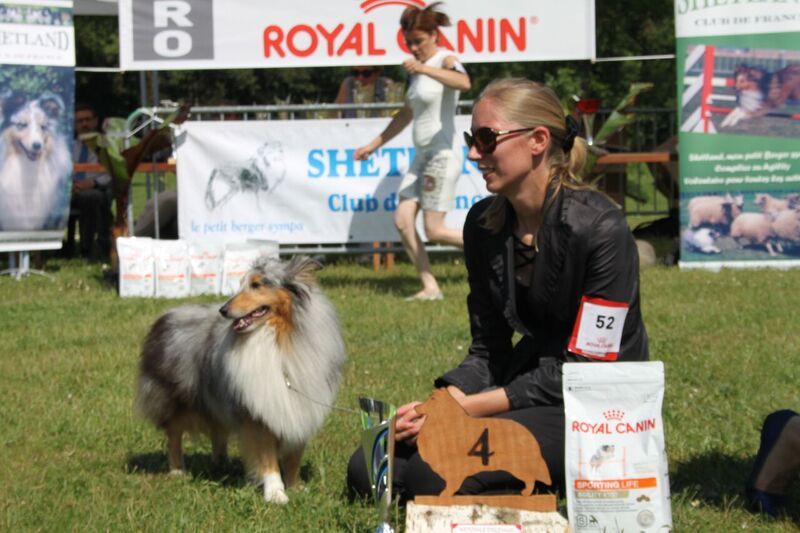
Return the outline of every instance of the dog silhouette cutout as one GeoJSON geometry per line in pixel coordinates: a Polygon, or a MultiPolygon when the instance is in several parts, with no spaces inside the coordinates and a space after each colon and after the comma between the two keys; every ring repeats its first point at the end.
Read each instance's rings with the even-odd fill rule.
{"type": "Polygon", "coordinates": [[[418,435],[417,444],[421,457],[445,482],[445,487],[439,496],[451,496],[459,489],[465,478],[484,471],[505,471],[525,483],[521,495],[530,495],[536,480],[551,485],[551,477],[547,466],[542,457],[539,443],[526,427],[516,422],[504,419],[470,417],[457,401],[444,389],[437,389],[426,402],[416,407],[417,413],[427,416],[418,435]]]}

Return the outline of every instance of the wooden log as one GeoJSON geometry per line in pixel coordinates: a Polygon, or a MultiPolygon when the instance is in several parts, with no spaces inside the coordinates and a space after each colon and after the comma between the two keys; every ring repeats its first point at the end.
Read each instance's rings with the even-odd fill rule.
{"type": "Polygon", "coordinates": [[[405,533],[451,533],[458,530],[458,526],[474,525],[482,525],[481,531],[488,533],[495,531],[499,533],[509,531],[525,533],[566,533],[568,529],[568,521],[557,512],[540,512],[490,506],[478,504],[474,505],[436,506],[424,505],[414,502],[408,502],[406,509],[405,533]]]}
{"type": "Polygon", "coordinates": [[[483,504],[492,507],[498,507],[539,512],[551,512],[556,509],[557,503],[555,495],[548,494],[527,496],[513,495],[465,495],[443,496],[417,496],[413,502],[422,505],[437,506],[470,505],[483,504]]]}

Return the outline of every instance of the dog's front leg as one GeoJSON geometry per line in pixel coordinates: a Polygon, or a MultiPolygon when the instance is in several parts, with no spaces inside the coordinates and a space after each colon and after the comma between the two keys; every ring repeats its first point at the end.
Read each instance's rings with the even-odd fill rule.
{"type": "Polygon", "coordinates": [[[182,447],[182,441],[183,433],[191,426],[190,417],[185,413],[178,413],[166,422],[164,428],[168,442],[168,461],[170,474],[182,474],[185,469],[184,459],[182,447]]]}
{"type": "Polygon", "coordinates": [[[725,117],[721,123],[721,127],[727,127],[736,125],[745,115],[745,112],[741,108],[737,107],[725,116],[725,117]]]}
{"type": "Polygon", "coordinates": [[[301,445],[296,449],[287,452],[284,461],[284,478],[286,481],[286,488],[293,488],[300,480],[300,472],[302,456],[305,448],[301,445]]]}
{"type": "Polygon", "coordinates": [[[251,476],[255,479],[263,483],[264,497],[267,502],[286,504],[288,500],[280,471],[278,456],[279,445],[277,437],[267,428],[251,420],[247,420],[242,426],[241,442],[242,454],[251,476]]]}
{"type": "Polygon", "coordinates": [[[212,443],[212,457],[215,462],[219,464],[225,463],[228,459],[227,449],[228,433],[226,429],[221,425],[217,423],[210,423],[210,435],[212,443]]]}

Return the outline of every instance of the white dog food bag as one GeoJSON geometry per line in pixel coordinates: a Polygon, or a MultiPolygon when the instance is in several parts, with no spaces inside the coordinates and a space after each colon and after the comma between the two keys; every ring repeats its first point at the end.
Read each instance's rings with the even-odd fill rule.
{"type": "Polygon", "coordinates": [[[563,365],[563,388],[566,416],[565,430],[567,502],[570,527],[575,532],[658,532],[671,531],[672,523],[668,471],[661,410],[664,390],[664,371],[662,362],[605,362],[601,363],[568,363],[563,365]]]}
{"type": "Polygon", "coordinates": [[[190,285],[190,295],[215,294],[221,294],[224,253],[224,245],[216,242],[202,241],[190,241],[188,244],[191,276],[190,285]]]}
{"type": "Polygon", "coordinates": [[[190,296],[190,264],[188,246],[185,241],[177,240],[153,240],[153,253],[155,261],[156,280],[155,285],[155,297],[170,298],[180,298],[190,296]]]}
{"type": "Polygon", "coordinates": [[[243,276],[250,268],[252,264],[260,255],[260,248],[256,245],[252,243],[229,243],[225,247],[223,267],[222,290],[223,295],[230,296],[237,292],[240,286],[243,276]]]}
{"type": "Polygon", "coordinates": [[[279,258],[279,242],[274,240],[260,239],[248,239],[247,243],[257,247],[260,255],[270,257],[277,259],[279,258]]]}
{"type": "Polygon", "coordinates": [[[116,245],[119,262],[119,293],[121,297],[153,297],[155,292],[154,273],[154,260],[152,246],[152,239],[144,237],[121,237],[116,239],[116,245]]]}

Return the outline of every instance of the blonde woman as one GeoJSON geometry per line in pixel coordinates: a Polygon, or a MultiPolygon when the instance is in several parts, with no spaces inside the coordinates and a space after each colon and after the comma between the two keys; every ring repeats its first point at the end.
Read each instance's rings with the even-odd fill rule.
{"type": "Polygon", "coordinates": [[[460,174],[462,161],[456,144],[454,118],[460,91],[470,90],[471,85],[469,76],[456,57],[438,46],[439,27],[450,25],[449,16],[437,10],[440,1],[423,8],[409,7],[402,14],[400,24],[408,47],[413,56],[402,64],[409,76],[409,84],[406,94],[406,104],[393,118],[385,130],[368,144],[357,149],[354,156],[358,160],[365,159],[413,122],[412,133],[415,150],[415,157],[401,183],[399,193],[400,200],[396,210],[394,220],[405,249],[418,272],[422,283],[422,289],[407,299],[412,300],[440,300],[443,295],[431,270],[429,259],[423,243],[416,229],[416,218],[419,211],[423,210],[423,224],[428,240],[463,248],[462,230],[447,227],[444,222],[445,214],[454,207],[456,181],[460,174]]]}
{"type": "MultiPolygon", "coordinates": [[[[576,137],[577,125],[571,117],[565,117],[556,94],[543,85],[521,78],[493,81],[480,95],[473,109],[471,131],[465,134],[471,160],[477,163],[492,196],[472,206],[464,226],[464,251],[470,289],[468,304],[472,340],[464,362],[435,380],[434,387],[447,389],[470,415],[507,417],[525,425],[537,439],[554,484],[537,490],[564,488],[564,409],[562,391],[562,365],[567,362],[647,361],[648,341],[640,310],[637,247],[621,210],[602,194],[582,184],[579,175],[587,153],[584,140],[576,137]],[[522,336],[514,345],[514,332],[522,336]]],[[[419,457],[414,441],[425,420],[416,412],[417,401],[399,407],[396,426],[395,485],[403,500],[422,494],[439,494],[444,484],[419,457]]],[[[522,482],[502,472],[486,472],[467,478],[460,490],[460,494],[522,490],[522,482]]],[[[353,494],[368,494],[362,456],[355,454],[348,468],[348,483],[353,494]]]]}

